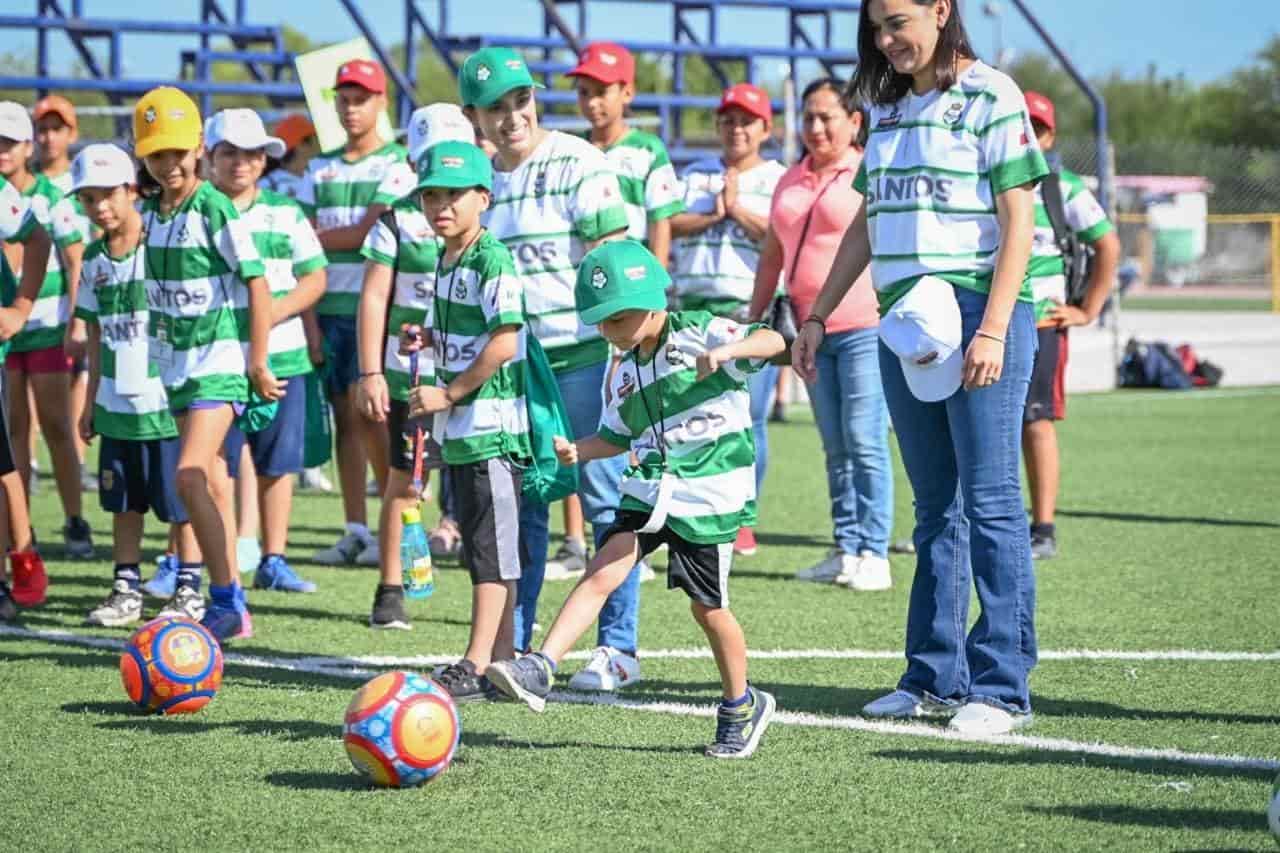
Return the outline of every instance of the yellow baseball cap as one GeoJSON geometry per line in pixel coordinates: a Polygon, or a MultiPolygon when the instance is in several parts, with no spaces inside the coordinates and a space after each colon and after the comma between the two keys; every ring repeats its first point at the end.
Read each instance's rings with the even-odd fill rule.
{"type": "Polygon", "coordinates": [[[146,93],[135,106],[133,124],[135,156],[142,158],[162,150],[194,150],[200,146],[202,137],[202,120],[197,105],[188,95],[174,87],[159,87],[146,93]]]}

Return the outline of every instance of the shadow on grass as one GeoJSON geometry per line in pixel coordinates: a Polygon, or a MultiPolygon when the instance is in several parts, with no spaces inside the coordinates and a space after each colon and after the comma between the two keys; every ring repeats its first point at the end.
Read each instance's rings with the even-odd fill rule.
{"type": "Polygon", "coordinates": [[[288,742],[297,742],[316,739],[338,742],[341,737],[341,726],[309,720],[243,720],[219,722],[209,722],[188,715],[168,717],[144,714],[139,710],[128,719],[99,722],[94,727],[105,730],[124,731],[146,731],[153,734],[187,736],[216,732],[229,732],[241,735],[255,735],[269,737],[288,742]]]}
{"type": "Polygon", "coordinates": [[[1144,523],[1171,524],[1189,524],[1215,526],[1280,529],[1280,523],[1249,520],[1214,518],[1198,516],[1172,516],[1135,513],[1072,510],[1057,509],[1057,514],[1065,517],[1144,523]]]}
{"type": "Polygon", "coordinates": [[[1055,766],[1090,769],[1105,769],[1169,777],[1206,776],[1253,779],[1268,781],[1274,777],[1274,772],[1268,769],[1206,765],[1190,765],[1186,762],[1155,758],[1106,756],[1051,750],[1013,749],[1005,745],[988,751],[964,749],[945,750],[935,749],[904,749],[884,750],[871,753],[874,757],[897,761],[909,761],[936,765],[940,771],[944,765],[961,765],[970,767],[984,765],[1003,767],[1016,766],[1055,766]]]}
{"type": "Polygon", "coordinates": [[[296,790],[327,791],[373,791],[379,789],[353,771],[344,773],[330,772],[277,771],[266,775],[263,780],[273,786],[296,790]]]}
{"type": "Polygon", "coordinates": [[[1191,808],[1152,808],[1122,805],[1093,803],[1079,806],[1027,806],[1024,810],[1038,814],[1073,818],[1079,820],[1112,824],[1173,829],[1210,830],[1267,831],[1265,814],[1261,811],[1222,810],[1191,808]]]}
{"type": "Polygon", "coordinates": [[[1177,710],[1138,708],[1130,708],[1104,702],[1049,698],[1033,692],[1032,699],[1034,712],[1056,717],[1088,717],[1106,719],[1126,719],[1160,721],[1215,722],[1234,724],[1265,725],[1272,726],[1280,725],[1280,716],[1193,710],[1177,710]]]}

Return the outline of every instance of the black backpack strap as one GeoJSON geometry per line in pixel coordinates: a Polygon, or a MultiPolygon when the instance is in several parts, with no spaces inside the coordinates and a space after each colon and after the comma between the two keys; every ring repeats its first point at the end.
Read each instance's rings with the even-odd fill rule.
{"type": "Polygon", "coordinates": [[[1061,173],[1054,170],[1041,181],[1041,189],[1046,211],[1052,227],[1056,244],[1065,255],[1069,247],[1072,231],[1066,217],[1065,201],[1062,190],[1061,173]]]}

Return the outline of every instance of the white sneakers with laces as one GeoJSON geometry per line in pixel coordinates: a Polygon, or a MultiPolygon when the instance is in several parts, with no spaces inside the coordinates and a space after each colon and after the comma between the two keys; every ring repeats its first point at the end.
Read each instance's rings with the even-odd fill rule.
{"type": "Polygon", "coordinates": [[[1013,713],[1006,710],[986,703],[969,701],[952,718],[948,726],[948,730],[964,735],[980,737],[1006,735],[1031,723],[1032,713],[1013,713]]]}
{"type": "Polygon", "coordinates": [[[641,681],[639,661],[633,656],[607,646],[600,646],[595,649],[587,665],[572,677],[569,683],[570,690],[612,692],[641,681]]]}
{"type": "Polygon", "coordinates": [[[833,582],[853,590],[863,592],[888,590],[893,586],[889,560],[865,549],[856,557],[852,559],[851,564],[836,577],[833,582]]]}

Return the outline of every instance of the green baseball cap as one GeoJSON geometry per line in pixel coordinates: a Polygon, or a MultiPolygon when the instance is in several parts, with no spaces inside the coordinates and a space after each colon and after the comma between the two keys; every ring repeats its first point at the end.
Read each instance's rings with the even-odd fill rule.
{"type": "Polygon", "coordinates": [[[642,243],[628,239],[605,242],[587,254],[579,266],[575,290],[576,307],[584,324],[595,325],[620,312],[628,310],[660,311],[666,307],[666,291],[671,283],[670,275],[642,243]]]}
{"type": "Polygon", "coordinates": [[[492,188],[492,165],[484,151],[474,144],[458,141],[444,141],[432,146],[423,154],[418,167],[418,190],[432,187],[455,188],[481,187],[487,190],[492,188]]]}
{"type": "Polygon", "coordinates": [[[524,60],[514,49],[503,47],[485,47],[469,56],[464,62],[459,74],[460,98],[464,106],[489,107],[509,91],[523,87],[544,88],[534,81],[524,60]]]}

